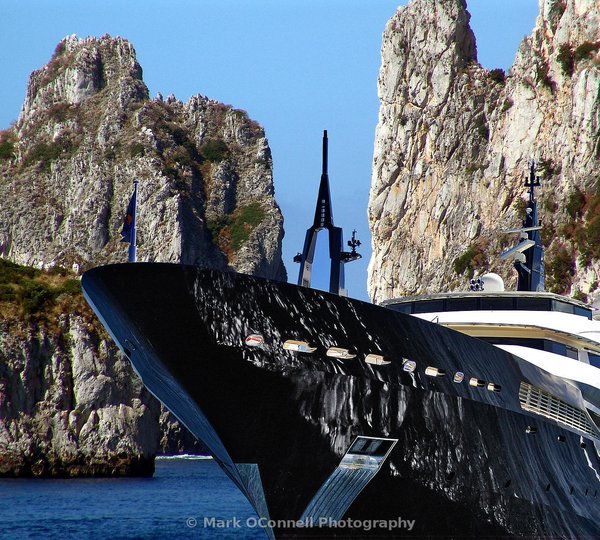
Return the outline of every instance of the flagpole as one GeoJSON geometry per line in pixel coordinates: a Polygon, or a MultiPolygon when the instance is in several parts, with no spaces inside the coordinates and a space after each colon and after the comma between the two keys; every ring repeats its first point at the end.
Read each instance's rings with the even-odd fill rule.
{"type": "Polygon", "coordinates": [[[135,180],[134,183],[133,205],[132,222],[131,235],[130,240],[128,262],[132,263],[136,263],[136,229],[137,207],[137,192],[139,180],[135,180]]]}

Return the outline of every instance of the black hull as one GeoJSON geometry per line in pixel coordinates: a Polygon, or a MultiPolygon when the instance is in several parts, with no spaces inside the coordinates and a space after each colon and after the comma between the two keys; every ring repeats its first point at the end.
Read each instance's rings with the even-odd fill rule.
{"type": "Polygon", "coordinates": [[[192,267],[162,264],[137,264],[100,267],[84,274],[83,288],[90,303],[134,365],[146,386],[210,449],[219,464],[253,504],[258,514],[276,520],[297,520],[337,466],[357,435],[398,439],[385,464],[344,513],[344,519],[414,519],[414,528],[391,530],[274,528],[276,537],[333,534],[402,535],[505,536],[512,535],[580,537],[599,537],[600,467],[594,443],[552,421],[522,410],[517,399],[521,382],[552,389],[554,394],[577,405],[577,394],[564,394],[564,384],[509,354],[480,341],[427,322],[380,307],[316,291],[240,275],[205,271],[192,267]],[[457,371],[502,385],[500,393],[453,382],[451,374],[457,371]],[[285,351],[280,347],[285,339],[301,339],[319,347],[312,355],[285,351]],[[359,353],[355,359],[339,360],[324,355],[329,346],[350,347],[359,353]],[[382,354],[393,362],[386,366],[370,366],[363,361],[365,353],[382,354]],[[263,334],[265,345],[250,349],[243,340],[250,333],[263,334]],[[426,365],[444,369],[450,376],[435,379],[424,375],[426,365]],[[403,357],[418,362],[414,375],[401,370],[403,357]],[[536,433],[526,433],[527,426],[535,426],[536,433]]]}

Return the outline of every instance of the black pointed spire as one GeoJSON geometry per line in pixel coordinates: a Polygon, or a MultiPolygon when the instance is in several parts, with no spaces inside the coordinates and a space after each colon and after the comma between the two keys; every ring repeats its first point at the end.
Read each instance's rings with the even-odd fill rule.
{"type": "Polygon", "coordinates": [[[333,216],[330,192],[328,172],[328,143],[327,130],[324,130],[323,138],[322,163],[322,172],[321,176],[313,226],[319,229],[327,228],[333,225],[333,216]]]}
{"type": "Polygon", "coordinates": [[[328,172],[328,140],[326,129],[323,135],[322,171],[313,224],[307,231],[303,251],[294,257],[294,261],[301,264],[298,280],[298,285],[307,287],[311,286],[313,260],[318,232],[326,228],[329,234],[330,278],[329,291],[333,293],[345,296],[345,287],[344,264],[362,257],[355,251],[361,242],[355,239],[355,230],[350,245],[352,252],[342,252],[343,238],[342,228],[334,226],[328,172]]]}

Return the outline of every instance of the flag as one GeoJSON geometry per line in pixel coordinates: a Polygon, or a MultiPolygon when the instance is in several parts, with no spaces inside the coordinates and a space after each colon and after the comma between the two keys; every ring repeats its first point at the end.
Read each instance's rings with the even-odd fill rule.
{"type": "Polygon", "coordinates": [[[138,181],[134,181],[134,192],[129,203],[121,232],[122,237],[121,242],[129,243],[128,262],[136,262],[136,213],[137,193],[138,181]]]}
{"type": "Polygon", "coordinates": [[[122,237],[121,242],[131,243],[132,239],[132,231],[135,225],[135,217],[136,195],[135,190],[128,205],[128,206],[122,229],[120,233],[122,237]]]}

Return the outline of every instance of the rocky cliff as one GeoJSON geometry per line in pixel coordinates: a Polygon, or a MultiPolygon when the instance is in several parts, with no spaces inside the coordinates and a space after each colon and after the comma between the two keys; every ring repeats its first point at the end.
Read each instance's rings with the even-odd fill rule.
{"type": "Polygon", "coordinates": [[[135,180],[139,180],[138,207],[138,260],[180,262],[286,280],[281,254],[282,217],[274,198],[271,154],[263,129],[245,113],[197,94],[184,104],[173,97],[150,99],[132,45],[123,39],[110,37],[79,39],[73,36],[60,41],[50,62],[30,77],[23,109],[15,125],[0,133],[0,258],[31,267],[18,271],[36,273],[16,282],[12,271],[0,276],[0,310],[12,314],[0,328],[0,475],[124,474],[150,471],[156,450],[177,451],[191,444],[181,427],[141,388],[130,367],[85,306],[83,299],[63,305],[60,287],[47,276],[81,272],[94,265],[127,260],[127,245],[120,242],[119,232],[135,180]]]}
{"type": "Polygon", "coordinates": [[[143,388],[140,381],[133,375],[128,360],[118,354],[112,341],[100,326],[81,295],[78,280],[55,272],[45,273],[0,260],[0,317],[0,476],[62,476],[150,474],[153,470],[153,457],[158,448],[160,406],[143,388]]]}
{"type": "Polygon", "coordinates": [[[546,246],[546,289],[592,300],[596,296],[600,280],[600,16],[596,0],[540,0],[540,11],[533,33],[522,41],[509,74],[499,69],[488,71],[478,64],[475,38],[469,26],[470,17],[464,0],[414,0],[399,9],[386,26],[383,38],[381,67],[378,86],[381,105],[375,143],[369,217],[373,238],[373,253],[369,270],[369,292],[375,301],[403,295],[465,288],[472,272],[497,271],[512,285],[517,277],[508,264],[499,264],[498,256],[503,249],[519,240],[500,232],[521,224],[526,193],[523,184],[530,160],[534,160],[543,185],[538,197],[544,229],[542,238],[546,246]]]}

